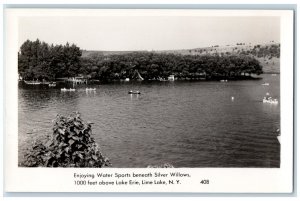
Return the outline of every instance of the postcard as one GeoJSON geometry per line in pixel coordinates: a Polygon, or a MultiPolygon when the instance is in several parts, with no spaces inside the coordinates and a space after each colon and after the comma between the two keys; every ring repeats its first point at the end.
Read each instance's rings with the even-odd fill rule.
{"type": "Polygon", "coordinates": [[[161,9],[21,9],[6,8],[5,13],[5,65],[5,141],[4,175],[6,192],[148,192],[217,193],[293,193],[293,159],[294,141],[293,126],[294,14],[292,10],[241,10],[161,9]]]}

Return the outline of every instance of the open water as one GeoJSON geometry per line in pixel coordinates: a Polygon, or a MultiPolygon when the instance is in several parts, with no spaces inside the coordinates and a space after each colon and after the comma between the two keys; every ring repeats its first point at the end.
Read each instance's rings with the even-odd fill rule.
{"type": "Polygon", "coordinates": [[[280,99],[280,75],[274,76],[266,74],[259,80],[230,81],[226,82],[210,81],[138,82],[118,82],[109,84],[93,85],[88,85],[98,90],[86,92],[85,85],[75,85],[76,92],[61,92],[60,88],[67,87],[65,83],[61,83],[52,89],[47,86],[32,86],[19,84],[18,98],[19,114],[19,162],[23,160],[24,150],[31,146],[34,139],[52,133],[52,121],[58,113],[65,115],[78,110],[82,115],[83,120],[93,122],[93,136],[100,147],[103,154],[110,159],[113,167],[144,167],[169,163],[176,167],[280,167],[280,145],[277,139],[277,134],[276,130],[280,128],[280,102],[276,105],[261,102],[267,91],[272,97],[280,99]],[[129,95],[128,90],[141,90],[141,95],[129,95]],[[269,82],[270,86],[262,86],[263,82],[269,82]]]}

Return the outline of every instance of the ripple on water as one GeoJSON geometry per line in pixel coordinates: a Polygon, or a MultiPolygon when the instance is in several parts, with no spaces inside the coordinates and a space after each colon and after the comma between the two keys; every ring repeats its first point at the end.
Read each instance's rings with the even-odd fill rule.
{"type": "Polygon", "coordinates": [[[65,115],[77,110],[81,113],[84,120],[93,122],[93,136],[100,146],[103,153],[109,158],[114,167],[145,167],[151,164],[171,163],[176,167],[279,167],[280,161],[280,145],[276,138],[276,131],[280,124],[280,105],[270,105],[260,102],[267,91],[274,97],[280,98],[279,83],[279,77],[265,75],[263,80],[253,81],[237,81],[225,83],[215,82],[175,82],[171,84],[157,82],[149,83],[112,84],[92,86],[97,88],[96,93],[86,93],[85,86],[77,86],[76,93],[63,93],[58,89],[27,89],[23,87],[19,87],[19,160],[22,160],[22,154],[35,138],[42,137],[52,132],[52,121],[58,113],[65,115]],[[142,91],[141,95],[130,95],[126,92],[131,89],[142,91]],[[270,83],[269,88],[260,84],[264,82],[270,83]],[[233,102],[231,96],[235,97],[233,102]]]}

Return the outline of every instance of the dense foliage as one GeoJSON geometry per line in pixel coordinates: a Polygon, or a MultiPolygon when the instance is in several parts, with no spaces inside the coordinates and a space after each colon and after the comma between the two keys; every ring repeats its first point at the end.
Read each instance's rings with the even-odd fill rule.
{"type": "Polygon", "coordinates": [[[143,78],[147,80],[152,79],[166,78],[172,74],[177,78],[204,78],[211,79],[223,77],[234,78],[246,73],[249,74],[262,74],[262,67],[258,61],[251,57],[247,56],[239,56],[233,55],[229,56],[209,55],[198,56],[190,55],[170,54],[166,54],[150,52],[135,52],[121,55],[100,56],[100,55],[92,57],[82,58],[82,64],[87,74],[94,78],[98,78],[102,80],[112,80],[125,79],[126,77],[131,78],[136,70],[140,73],[143,78]]]}
{"type": "Polygon", "coordinates": [[[63,46],[61,45],[51,46],[38,40],[33,42],[28,40],[22,45],[18,55],[19,73],[25,80],[32,79],[40,79],[52,80],[61,77],[73,77],[80,74],[93,79],[98,79],[102,81],[118,80],[128,78],[133,78],[137,71],[146,80],[167,78],[171,74],[180,79],[190,78],[191,79],[203,78],[208,79],[231,78],[233,79],[246,74],[262,74],[262,67],[258,61],[252,57],[247,55],[189,55],[173,54],[150,52],[133,52],[129,53],[105,55],[97,54],[91,55],[87,57],[81,57],[82,53],[80,49],[76,46],[67,44],[63,46]]]}
{"type": "Polygon", "coordinates": [[[25,161],[20,165],[28,167],[96,167],[111,166],[107,158],[103,157],[101,153],[97,144],[91,136],[92,132],[90,123],[84,123],[80,117],[80,113],[75,113],[66,118],[62,116],[58,115],[54,121],[53,130],[53,135],[48,139],[37,142],[32,147],[25,156],[25,161]]]}
{"type": "Polygon", "coordinates": [[[23,43],[18,54],[18,72],[24,79],[29,80],[35,79],[44,80],[53,80],[59,77],[69,77],[76,76],[80,69],[80,62],[81,52],[80,48],[73,44],[71,46],[68,42],[66,45],[49,45],[45,42],[41,42],[37,39],[36,41],[32,41],[28,40],[23,43]]]}

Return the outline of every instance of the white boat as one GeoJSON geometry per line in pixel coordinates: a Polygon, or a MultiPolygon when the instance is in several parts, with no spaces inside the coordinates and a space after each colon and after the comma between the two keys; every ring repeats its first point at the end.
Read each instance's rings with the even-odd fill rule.
{"type": "Polygon", "coordinates": [[[279,134],[277,137],[279,143],[281,144],[281,136],[279,134]]]}
{"type": "Polygon", "coordinates": [[[42,83],[38,81],[25,81],[24,79],[24,83],[28,84],[29,85],[39,85],[42,83]]]}
{"type": "Polygon", "coordinates": [[[50,82],[48,86],[51,87],[55,87],[56,86],[56,82],[52,82],[51,84],[50,82]]]}
{"type": "Polygon", "coordinates": [[[278,129],[275,131],[279,134],[277,134],[277,138],[280,144],[281,142],[281,138],[280,129],[278,129]]]}
{"type": "Polygon", "coordinates": [[[61,88],[61,92],[62,91],[66,92],[64,91],[70,91],[71,92],[76,90],[71,88],[70,89],[62,88],[61,88]]]}
{"type": "Polygon", "coordinates": [[[269,86],[269,83],[264,83],[261,85],[268,86],[269,86]]]}
{"type": "Polygon", "coordinates": [[[263,103],[277,104],[278,104],[278,100],[276,99],[271,98],[273,97],[267,97],[269,98],[264,97],[263,99],[263,103]]]}
{"type": "Polygon", "coordinates": [[[228,82],[228,80],[220,80],[220,82],[228,82]]]}
{"type": "Polygon", "coordinates": [[[125,81],[130,81],[130,79],[128,78],[126,78],[125,81]]]}

